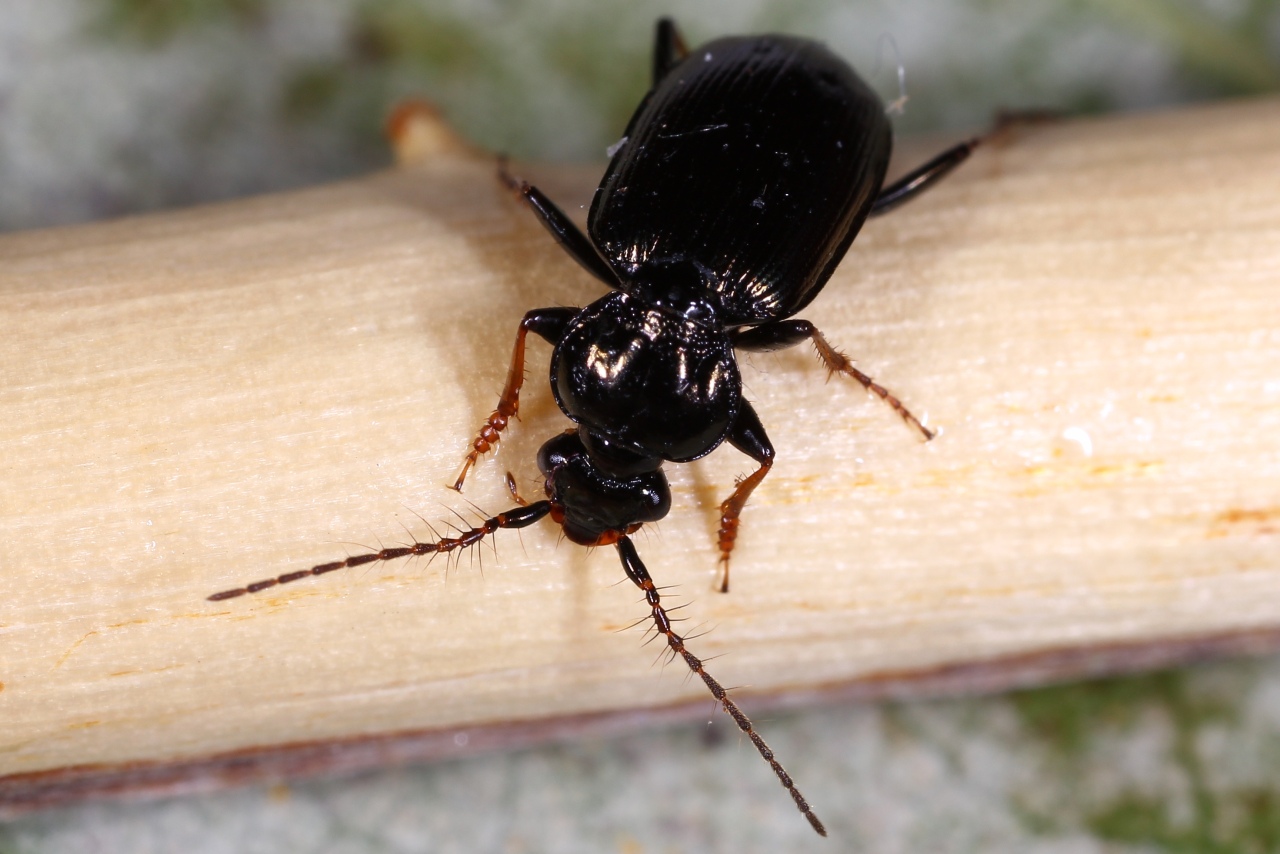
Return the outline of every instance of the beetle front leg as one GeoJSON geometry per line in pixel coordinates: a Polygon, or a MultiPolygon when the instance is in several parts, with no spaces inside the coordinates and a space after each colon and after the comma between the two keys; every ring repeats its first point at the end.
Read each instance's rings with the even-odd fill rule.
{"type": "Polygon", "coordinates": [[[501,433],[507,426],[511,418],[518,416],[520,390],[525,376],[524,362],[526,337],[530,330],[554,345],[562,338],[569,324],[581,309],[571,307],[554,307],[531,310],[525,315],[520,324],[506,383],[497,407],[480,429],[465,460],[452,488],[461,491],[466,475],[481,455],[487,453],[499,442],[501,433]]]}
{"type": "Polygon", "coordinates": [[[806,340],[812,340],[819,355],[831,374],[840,373],[854,379],[870,393],[878,397],[891,407],[908,425],[919,432],[927,442],[936,435],[921,423],[895,396],[869,376],[855,368],[847,356],[835,349],[811,322],[803,320],[788,320],[764,324],[754,328],[736,331],[731,336],[731,343],[736,348],[751,351],[770,351],[787,348],[806,340]]]}
{"type": "Polygon", "coordinates": [[[731,496],[720,505],[721,515],[718,537],[721,572],[720,592],[727,593],[729,588],[729,570],[730,556],[736,542],[740,516],[750,495],[771,469],[775,456],[775,451],[756,412],[744,399],[727,440],[731,445],[760,463],[760,468],[739,482],[731,496]]]}

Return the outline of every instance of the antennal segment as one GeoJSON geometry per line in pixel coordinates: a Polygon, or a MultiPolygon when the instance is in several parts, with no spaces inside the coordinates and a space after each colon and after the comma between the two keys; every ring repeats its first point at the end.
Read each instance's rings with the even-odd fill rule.
{"type": "Polygon", "coordinates": [[[535,523],[547,515],[551,508],[550,501],[543,500],[499,514],[486,520],[477,527],[461,532],[455,537],[443,538],[433,542],[415,542],[408,546],[384,549],[380,551],[351,556],[345,560],[317,565],[309,569],[296,571],[249,584],[244,587],[226,590],[207,597],[207,601],[220,601],[258,592],[282,584],[342,569],[379,561],[386,561],[414,555],[434,554],[468,548],[478,543],[484,538],[503,528],[522,528],[535,523]]]}
{"type": "Polygon", "coordinates": [[[672,651],[684,660],[690,670],[701,678],[713,696],[741,730],[751,741],[764,760],[768,763],[783,786],[791,796],[797,807],[818,834],[826,837],[826,829],[767,744],[755,730],[750,720],[729,696],[727,691],[704,668],[702,662],[687,649],[683,638],[672,629],[670,618],[661,604],[661,597],[629,537],[624,536],[615,543],[626,574],[644,593],[646,602],[651,606],[654,624],[657,630],[665,636],[672,651]]]}

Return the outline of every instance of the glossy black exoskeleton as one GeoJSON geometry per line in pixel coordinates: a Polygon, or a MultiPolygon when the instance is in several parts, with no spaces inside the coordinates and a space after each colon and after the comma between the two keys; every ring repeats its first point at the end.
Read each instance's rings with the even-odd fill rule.
{"type": "Polygon", "coordinates": [[[634,114],[595,194],[585,235],[537,188],[499,173],[572,257],[611,291],[586,307],[530,310],[520,323],[508,378],[497,408],[478,433],[454,486],[460,490],[471,466],[494,446],[518,410],[527,335],[531,332],[554,345],[549,379],[557,403],[577,427],[546,442],[537,455],[547,497],[495,516],[458,536],[360,555],[213,595],[215,601],[363,563],[464,549],[502,528],[522,528],[550,515],[573,543],[616,546],[627,576],[643,591],[656,629],[706,686],[764,757],[816,831],[826,831],[748,719],[684,645],[629,534],[667,515],[671,494],[661,465],[698,460],[726,441],[760,465],[720,506],[721,590],[728,590],[728,565],[743,506],[774,463],[775,452],[752,405],[744,399],[735,352],[776,350],[811,340],[829,371],[847,375],[884,400],[927,440],[932,434],[889,393],[860,372],[807,321],[789,319],[818,296],[865,220],[917,195],[968,157],[978,140],[962,142],[890,185],[885,183],[892,132],[881,101],[846,63],[812,40],[776,35],[717,39],[689,53],[669,19],[658,22],[651,89],[634,114]]]}

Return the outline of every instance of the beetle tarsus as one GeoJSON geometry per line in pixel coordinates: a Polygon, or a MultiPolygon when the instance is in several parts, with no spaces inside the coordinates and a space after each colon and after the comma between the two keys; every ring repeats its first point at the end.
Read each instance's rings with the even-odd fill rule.
{"type": "Polygon", "coordinates": [[[465,458],[460,471],[452,487],[456,491],[461,491],[466,477],[479,458],[496,447],[511,419],[518,418],[520,393],[525,377],[525,352],[527,335],[531,331],[551,343],[556,343],[570,321],[579,311],[575,308],[554,307],[533,310],[526,313],[519,326],[506,382],[497,406],[479,430],[465,458]]]}
{"type": "Polygon", "coordinates": [[[876,396],[890,407],[907,425],[920,433],[925,442],[932,440],[936,434],[928,428],[900,402],[898,398],[866,374],[856,368],[848,357],[830,345],[820,331],[813,328],[813,340],[819,355],[831,374],[839,373],[851,378],[860,384],[867,392],[876,396]]]}
{"type": "Polygon", "coordinates": [[[736,543],[740,520],[740,516],[750,496],[772,468],[776,453],[754,408],[746,401],[742,401],[742,406],[728,439],[730,444],[760,464],[759,468],[749,476],[738,481],[733,493],[720,505],[720,524],[717,541],[720,550],[719,567],[719,591],[726,594],[729,590],[730,555],[736,543]]]}

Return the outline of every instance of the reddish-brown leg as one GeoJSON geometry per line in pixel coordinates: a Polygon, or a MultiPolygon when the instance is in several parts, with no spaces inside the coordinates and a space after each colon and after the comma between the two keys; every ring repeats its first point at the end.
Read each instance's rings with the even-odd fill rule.
{"type": "Polygon", "coordinates": [[[701,660],[688,650],[682,637],[673,630],[671,619],[661,603],[661,597],[629,537],[623,535],[616,544],[626,574],[644,593],[646,603],[651,607],[654,625],[658,633],[665,637],[674,655],[682,659],[693,673],[702,679],[709,691],[769,765],[798,808],[816,832],[823,836],[827,835],[825,828],[767,744],[755,730],[751,721],[729,696],[727,691],[706,671],[701,660]]]}
{"type": "Polygon", "coordinates": [[[731,444],[760,463],[760,468],[749,476],[739,481],[733,493],[720,506],[721,515],[718,536],[721,576],[719,591],[727,594],[729,588],[730,555],[735,545],[739,526],[739,518],[751,494],[767,475],[773,463],[775,452],[754,409],[744,400],[728,439],[731,444]]]}
{"type": "Polygon", "coordinates": [[[852,362],[842,353],[830,345],[820,331],[810,325],[812,331],[811,336],[819,355],[831,374],[838,373],[850,377],[862,385],[864,389],[878,397],[887,404],[911,427],[918,431],[926,441],[931,440],[935,434],[921,423],[896,397],[870,377],[853,366],[852,362]]]}
{"type": "Polygon", "coordinates": [[[787,320],[766,324],[734,334],[731,338],[734,348],[756,351],[769,351],[787,348],[807,339],[812,341],[819,355],[831,374],[840,373],[853,379],[892,408],[910,427],[919,432],[926,441],[932,439],[935,434],[923,425],[893,394],[855,367],[845,355],[832,347],[819,330],[806,320],[787,320]]]}
{"type": "Polygon", "coordinates": [[[579,309],[562,307],[534,309],[525,315],[519,327],[507,380],[497,407],[481,427],[466,456],[453,488],[460,492],[467,475],[480,456],[492,450],[500,440],[501,434],[512,418],[518,416],[520,391],[525,377],[525,346],[527,334],[531,331],[539,335],[552,344],[558,342],[579,309]]]}

